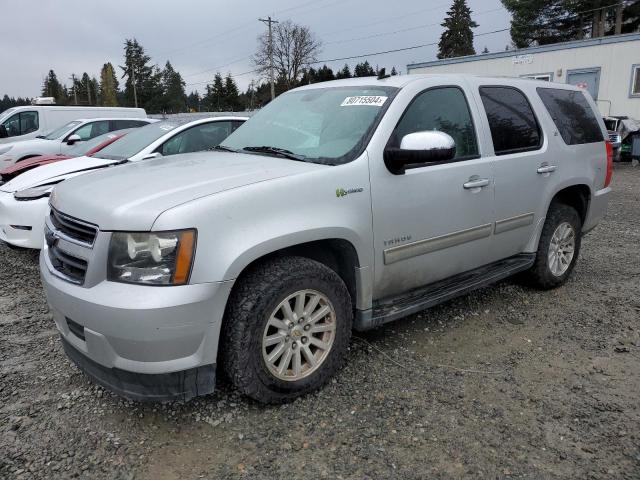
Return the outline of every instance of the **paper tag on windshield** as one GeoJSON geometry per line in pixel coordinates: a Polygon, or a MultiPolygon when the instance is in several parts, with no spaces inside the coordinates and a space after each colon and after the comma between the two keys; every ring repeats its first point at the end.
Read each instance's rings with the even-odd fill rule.
{"type": "Polygon", "coordinates": [[[350,97],[346,97],[340,106],[355,106],[359,105],[370,106],[374,106],[381,107],[386,101],[388,97],[384,96],[352,96],[350,97]]]}

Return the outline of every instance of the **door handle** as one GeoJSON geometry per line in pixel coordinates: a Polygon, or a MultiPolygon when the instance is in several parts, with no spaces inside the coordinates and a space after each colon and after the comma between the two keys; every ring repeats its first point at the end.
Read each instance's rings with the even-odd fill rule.
{"type": "Polygon", "coordinates": [[[489,185],[489,179],[473,179],[463,184],[463,188],[468,189],[475,189],[484,187],[489,185]]]}
{"type": "Polygon", "coordinates": [[[558,166],[552,165],[542,165],[537,169],[537,173],[540,174],[551,173],[555,171],[557,167],[558,166]]]}

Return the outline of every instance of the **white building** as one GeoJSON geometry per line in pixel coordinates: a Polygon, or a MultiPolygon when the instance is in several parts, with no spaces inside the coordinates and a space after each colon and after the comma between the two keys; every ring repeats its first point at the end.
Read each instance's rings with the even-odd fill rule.
{"type": "Polygon", "coordinates": [[[589,91],[596,101],[603,115],[625,115],[640,120],[640,33],[629,34],[589,39],[523,49],[461,57],[407,65],[408,74],[427,73],[466,73],[479,75],[525,77],[561,83],[568,83],[581,86],[589,91]]]}

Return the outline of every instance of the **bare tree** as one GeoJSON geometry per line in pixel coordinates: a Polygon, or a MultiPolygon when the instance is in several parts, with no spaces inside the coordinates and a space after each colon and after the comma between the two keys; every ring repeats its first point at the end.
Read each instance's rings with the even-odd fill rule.
{"type": "MultiPolygon", "coordinates": [[[[321,43],[306,26],[299,25],[288,20],[273,25],[273,63],[277,76],[285,81],[287,88],[292,88],[303,73],[304,69],[317,60],[317,56],[321,48],[321,43]]],[[[270,50],[268,34],[266,32],[258,37],[258,49],[252,60],[259,72],[268,76],[270,64],[270,50]]]]}

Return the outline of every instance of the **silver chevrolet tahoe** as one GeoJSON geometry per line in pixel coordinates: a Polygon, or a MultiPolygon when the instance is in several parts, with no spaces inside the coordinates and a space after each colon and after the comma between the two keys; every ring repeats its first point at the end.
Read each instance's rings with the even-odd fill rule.
{"type": "Polygon", "coordinates": [[[262,402],[280,403],[317,389],[333,375],[346,360],[351,331],[370,329],[518,273],[540,289],[557,287],[566,281],[578,259],[582,235],[592,229],[605,214],[611,177],[611,150],[603,122],[589,94],[574,87],[531,80],[450,75],[410,75],[385,78],[361,78],[314,84],[293,90],[273,101],[212,151],[124,165],[65,181],[52,192],[40,264],[44,287],[65,351],[74,363],[96,382],[128,398],[142,400],[185,400],[214,391],[217,369],[242,393],[262,402]]]}

